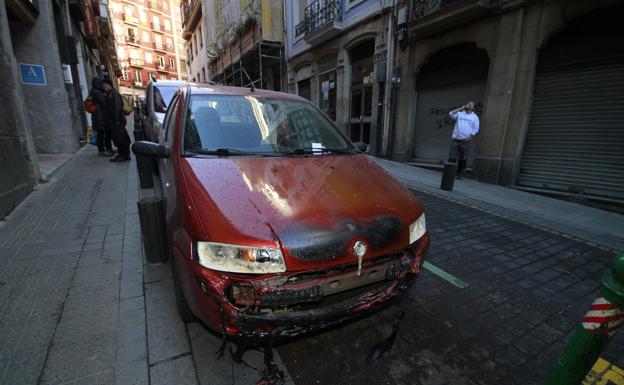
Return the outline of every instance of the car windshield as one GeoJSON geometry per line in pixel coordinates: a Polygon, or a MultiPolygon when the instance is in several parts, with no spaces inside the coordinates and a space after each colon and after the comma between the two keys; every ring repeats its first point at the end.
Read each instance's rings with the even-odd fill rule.
{"type": "Polygon", "coordinates": [[[159,86],[154,82],[154,107],[156,112],[165,113],[175,93],[179,87],[175,86],[159,86]]]}
{"type": "Polygon", "coordinates": [[[318,154],[349,154],[357,152],[350,142],[341,135],[328,119],[308,102],[266,97],[227,95],[211,95],[191,95],[184,136],[184,147],[186,155],[208,154],[228,156],[243,155],[255,155],[278,156],[318,154]]]}

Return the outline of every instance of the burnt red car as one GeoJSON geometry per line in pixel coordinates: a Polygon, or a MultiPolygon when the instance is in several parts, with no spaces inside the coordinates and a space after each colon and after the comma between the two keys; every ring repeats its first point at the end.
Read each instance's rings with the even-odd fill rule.
{"type": "Polygon", "coordinates": [[[189,85],[176,93],[165,118],[159,143],[139,142],[133,146],[135,153],[159,158],[159,171],[166,208],[166,224],[174,271],[179,312],[184,321],[198,319],[217,332],[234,339],[268,336],[293,336],[338,323],[380,308],[409,288],[420,269],[429,243],[422,206],[411,193],[387,173],[344,136],[324,114],[308,101],[297,96],[269,91],[240,88],[189,85]]]}

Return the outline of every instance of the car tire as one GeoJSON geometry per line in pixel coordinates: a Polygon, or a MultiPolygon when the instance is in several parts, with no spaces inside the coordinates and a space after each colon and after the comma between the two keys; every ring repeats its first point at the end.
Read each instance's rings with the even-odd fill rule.
{"type": "Polygon", "coordinates": [[[178,314],[182,321],[186,323],[195,322],[196,318],[192,312],[184,296],[184,294],[180,285],[176,267],[175,264],[175,259],[172,254],[170,259],[172,268],[174,287],[176,306],[178,314]]]}

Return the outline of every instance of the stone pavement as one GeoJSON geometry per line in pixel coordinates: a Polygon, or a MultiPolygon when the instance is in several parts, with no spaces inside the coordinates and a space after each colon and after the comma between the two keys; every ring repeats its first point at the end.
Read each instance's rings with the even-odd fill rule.
{"type": "Polygon", "coordinates": [[[97,155],[95,147],[87,145],[53,174],[48,182],[42,184],[0,224],[0,385],[40,384],[91,385],[251,384],[257,380],[263,357],[255,351],[244,355],[249,365],[234,365],[229,354],[216,361],[216,351],[222,341],[197,323],[186,325],[177,317],[171,270],[168,264],[151,265],[144,262],[136,202],[139,195],[135,162],[111,163],[97,155]]]}

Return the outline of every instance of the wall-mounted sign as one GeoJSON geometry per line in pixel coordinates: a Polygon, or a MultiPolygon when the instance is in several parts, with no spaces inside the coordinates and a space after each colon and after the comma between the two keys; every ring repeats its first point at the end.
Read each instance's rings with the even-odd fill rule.
{"type": "Polygon", "coordinates": [[[72,72],[71,74],[71,69],[70,65],[66,64],[62,64],[62,71],[65,83],[73,83],[72,72]]]}
{"type": "Polygon", "coordinates": [[[46,85],[46,80],[43,66],[41,65],[33,64],[19,63],[19,66],[21,78],[21,82],[24,84],[42,85],[46,85]]]}

